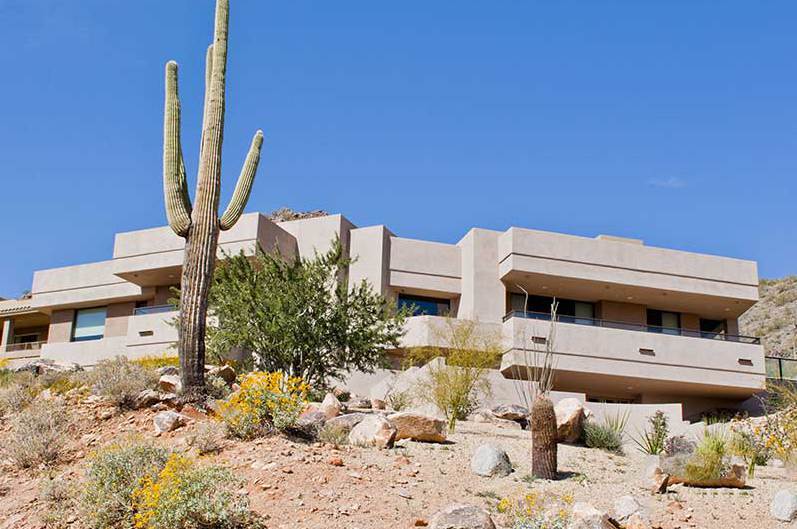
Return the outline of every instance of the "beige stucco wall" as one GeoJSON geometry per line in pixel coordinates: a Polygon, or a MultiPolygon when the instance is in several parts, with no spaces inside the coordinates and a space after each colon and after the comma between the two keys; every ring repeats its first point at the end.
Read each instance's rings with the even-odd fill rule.
{"type": "Polygon", "coordinates": [[[506,290],[498,275],[498,241],[500,237],[500,232],[474,228],[457,244],[460,248],[462,260],[461,269],[462,278],[458,317],[486,322],[500,322],[505,314],[506,290]]]}
{"type": "Polygon", "coordinates": [[[74,314],[74,310],[70,309],[63,310],[57,310],[52,312],[50,325],[48,335],[48,343],[59,343],[68,342],[71,340],[71,336],[74,314]]]}
{"type": "Polygon", "coordinates": [[[383,295],[389,295],[389,269],[391,234],[387,228],[381,225],[354,229],[350,233],[350,257],[354,260],[350,266],[349,273],[349,280],[351,285],[359,284],[363,280],[368,281],[375,291],[383,295]]]}
{"type": "Polygon", "coordinates": [[[600,319],[613,321],[643,324],[647,324],[647,317],[646,306],[632,303],[615,302],[603,300],[597,304],[597,312],[600,319]]]}
{"type": "Polygon", "coordinates": [[[127,336],[128,320],[132,317],[135,306],[135,302],[127,302],[123,303],[118,303],[107,305],[105,328],[105,337],[110,337],[127,336]]]}

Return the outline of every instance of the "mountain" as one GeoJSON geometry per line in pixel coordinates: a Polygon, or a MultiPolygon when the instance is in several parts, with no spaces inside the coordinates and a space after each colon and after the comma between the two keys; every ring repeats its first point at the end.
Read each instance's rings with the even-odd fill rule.
{"type": "Polygon", "coordinates": [[[740,333],[744,335],[761,337],[768,356],[777,356],[791,358],[797,358],[797,276],[792,275],[779,279],[762,279],[759,286],[760,301],[746,312],[739,319],[740,333]]]}

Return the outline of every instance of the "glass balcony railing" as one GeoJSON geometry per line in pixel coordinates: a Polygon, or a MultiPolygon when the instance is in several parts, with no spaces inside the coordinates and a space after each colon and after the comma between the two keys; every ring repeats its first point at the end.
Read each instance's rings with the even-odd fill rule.
{"type": "Polygon", "coordinates": [[[797,360],[774,357],[765,357],[765,363],[767,378],[778,380],[784,380],[797,382],[797,360]]]}
{"type": "MultiPolygon", "coordinates": [[[[696,330],[655,326],[635,323],[565,315],[557,315],[557,322],[608,328],[680,336],[753,344],[760,344],[760,339],[755,337],[708,332],[696,330]]],[[[504,317],[504,321],[513,318],[523,318],[550,321],[551,317],[550,313],[545,313],[522,311],[511,311],[504,317]]]]}
{"type": "Polygon", "coordinates": [[[162,305],[139,307],[135,308],[134,315],[146,315],[163,313],[167,312],[171,312],[177,310],[176,306],[169,304],[162,305]]]}

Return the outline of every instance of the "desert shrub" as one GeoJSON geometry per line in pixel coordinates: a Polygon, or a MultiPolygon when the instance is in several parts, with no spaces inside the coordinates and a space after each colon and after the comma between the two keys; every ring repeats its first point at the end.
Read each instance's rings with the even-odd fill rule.
{"type": "Polygon", "coordinates": [[[681,454],[690,454],[695,451],[696,443],[682,435],[668,437],[664,445],[664,453],[668,456],[673,456],[681,454]]]}
{"type": "Polygon", "coordinates": [[[345,428],[341,426],[331,425],[326,425],[320,429],[317,435],[317,440],[323,442],[336,446],[346,445],[348,442],[348,437],[349,431],[345,428]]]}
{"type": "Polygon", "coordinates": [[[748,421],[734,421],[731,425],[731,431],[728,446],[729,452],[733,455],[740,457],[745,461],[748,469],[748,475],[750,478],[754,477],[755,467],[766,464],[770,456],[770,452],[766,445],[766,440],[760,435],[761,429],[759,426],[754,426],[748,421]]]}
{"type": "Polygon", "coordinates": [[[584,442],[587,447],[601,449],[616,453],[622,453],[624,433],[628,418],[628,412],[623,413],[619,412],[612,415],[606,415],[602,422],[588,421],[584,424],[583,431],[584,442]]]}
{"type": "Polygon", "coordinates": [[[39,484],[39,498],[47,507],[42,516],[42,521],[47,529],[65,529],[71,526],[74,521],[73,517],[77,504],[76,500],[77,496],[77,489],[74,483],[70,481],[63,476],[48,476],[41,480],[39,484]]]}
{"type": "Polygon", "coordinates": [[[768,395],[762,402],[766,412],[764,425],[753,431],[763,442],[766,449],[773,455],[786,462],[794,461],[797,448],[797,387],[787,384],[769,384],[768,389],[768,395]]]}
{"type": "Polygon", "coordinates": [[[200,423],[192,433],[187,436],[188,445],[195,449],[202,455],[217,452],[222,448],[226,435],[226,429],[223,423],[212,421],[206,421],[200,423]]]}
{"type": "Polygon", "coordinates": [[[552,493],[543,493],[532,491],[519,498],[508,497],[503,499],[497,504],[496,509],[504,519],[504,526],[514,529],[564,529],[568,527],[572,516],[572,506],[575,498],[570,494],[559,495],[552,493]]]}
{"type": "Polygon", "coordinates": [[[37,384],[44,389],[49,389],[52,394],[64,394],[72,390],[81,388],[86,386],[88,382],[88,374],[83,371],[74,371],[70,372],[51,372],[42,374],[37,377],[37,384]]]}
{"type": "Polygon", "coordinates": [[[391,390],[386,396],[386,403],[389,408],[396,411],[401,411],[410,408],[415,400],[411,390],[391,390]]]}
{"type": "Polygon", "coordinates": [[[118,356],[112,359],[101,360],[88,375],[88,380],[95,394],[102,396],[121,408],[131,407],[134,400],[141,391],[155,387],[158,379],[155,371],[130,361],[125,356],[118,356]]]}
{"type": "Polygon", "coordinates": [[[201,528],[228,529],[246,527],[250,518],[247,496],[237,493],[242,484],[228,469],[216,466],[199,466],[192,460],[184,456],[171,454],[160,472],[142,477],[132,495],[135,527],[141,529],[197,529],[201,528]]]}
{"type": "Polygon", "coordinates": [[[0,415],[5,415],[22,410],[31,403],[41,390],[34,375],[28,372],[14,374],[7,385],[0,387],[0,415]]]}
{"type": "Polygon", "coordinates": [[[295,425],[306,404],[309,387],[301,378],[288,376],[280,372],[251,372],[243,378],[240,389],[226,402],[222,402],[220,413],[226,425],[229,434],[240,439],[249,439],[266,434],[273,428],[285,430],[295,425]]]}
{"type": "Polygon", "coordinates": [[[207,397],[219,400],[225,399],[230,395],[232,391],[225,381],[225,380],[218,376],[214,375],[206,375],[205,378],[206,391],[207,397]]]}
{"type": "Polygon", "coordinates": [[[167,353],[160,355],[149,355],[133,360],[133,363],[146,369],[153,370],[163,367],[167,367],[171,366],[175,367],[179,367],[179,357],[175,355],[170,355],[167,353]]]}
{"type": "Polygon", "coordinates": [[[648,419],[648,427],[636,437],[632,438],[641,452],[652,455],[657,455],[662,453],[665,448],[665,443],[669,432],[667,416],[663,412],[659,410],[648,419]]]}
{"type": "Polygon", "coordinates": [[[41,401],[29,406],[15,415],[12,421],[11,435],[5,445],[5,451],[18,467],[26,468],[41,465],[50,465],[57,462],[62,453],[66,443],[66,438],[70,421],[67,409],[64,405],[54,401],[41,401]]]}
{"type": "Polygon", "coordinates": [[[415,397],[437,407],[447,419],[449,431],[453,432],[457,421],[466,419],[468,415],[478,407],[480,396],[490,393],[491,389],[486,375],[500,358],[502,348],[499,334],[481,330],[477,321],[465,321],[446,318],[444,324],[430,324],[430,334],[434,337],[433,341],[441,346],[417,348],[412,349],[409,354],[410,361],[414,363],[428,363],[426,376],[419,380],[415,389],[415,397]]]}
{"type": "Polygon", "coordinates": [[[720,479],[728,469],[725,457],[727,455],[728,435],[724,428],[706,428],[691,457],[687,462],[684,470],[686,478],[691,481],[707,481],[720,479]]]}
{"type": "Polygon", "coordinates": [[[146,478],[156,476],[163,468],[169,457],[169,452],[165,449],[148,444],[127,440],[100,450],[90,456],[81,498],[81,509],[85,524],[92,529],[131,529],[135,526],[133,520],[134,510],[132,495],[139,483],[146,478]]]}

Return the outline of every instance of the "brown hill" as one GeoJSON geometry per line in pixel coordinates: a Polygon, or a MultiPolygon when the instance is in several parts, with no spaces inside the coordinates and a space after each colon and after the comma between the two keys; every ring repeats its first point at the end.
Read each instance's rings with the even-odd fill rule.
{"type": "Polygon", "coordinates": [[[767,355],[791,358],[797,358],[797,276],[791,275],[780,279],[769,279],[761,280],[759,288],[760,296],[760,301],[739,318],[740,334],[761,337],[767,355]]]}

